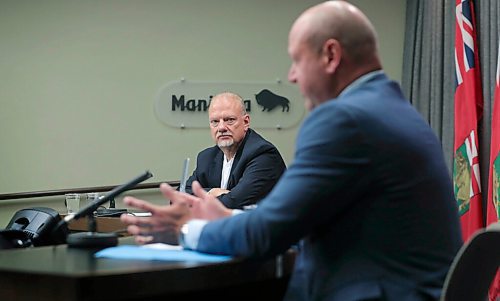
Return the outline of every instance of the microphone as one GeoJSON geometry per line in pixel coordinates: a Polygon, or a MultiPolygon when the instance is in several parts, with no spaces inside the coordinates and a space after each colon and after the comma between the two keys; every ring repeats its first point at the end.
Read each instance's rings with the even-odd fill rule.
{"type": "MultiPolygon", "coordinates": [[[[116,187],[100,198],[89,204],[74,214],[68,214],[64,219],[60,221],[56,228],[85,216],[89,216],[89,225],[95,225],[95,222],[93,214],[99,206],[113,199],[123,192],[131,189],[141,182],[154,176],[148,171],[147,171],[126,183],[116,187]]],[[[117,245],[118,242],[117,233],[101,233],[93,232],[96,230],[91,228],[89,232],[74,233],[67,236],[67,242],[69,247],[105,247],[117,245]]]]}
{"type": "Polygon", "coordinates": [[[188,174],[190,158],[186,158],[184,162],[182,176],[181,174],[181,179],[179,189],[180,192],[185,192],[186,183],[188,179],[189,175],[188,174]]]}

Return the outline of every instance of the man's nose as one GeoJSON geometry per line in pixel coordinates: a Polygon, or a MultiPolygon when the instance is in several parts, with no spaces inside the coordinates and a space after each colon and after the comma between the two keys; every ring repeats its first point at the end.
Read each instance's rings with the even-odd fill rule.
{"type": "Polygon", "coordinates": [[[227,127],[225,122],[222,120],[221,119],[218,125],[217,124],[217,129],[219,132],[223,132],[227,131],[227,127]]]}

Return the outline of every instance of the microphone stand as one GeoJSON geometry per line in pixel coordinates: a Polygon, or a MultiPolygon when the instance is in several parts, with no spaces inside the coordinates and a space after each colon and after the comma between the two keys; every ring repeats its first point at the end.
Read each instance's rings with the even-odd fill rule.
{"type": "Polygon", "coordinates": [[[69,247],[96,248],[116,246],[118,242],[118,235],[115,233],[100,233],[96,232],[97,228],[94,213],[100,205],[113,199],[124,191],[129,190],[152,176],[151,172],[147,171],[146,172],[126,183],[118,186],[100,198],[89,204],[75,213],[67,215],[64,219],[60,221],[56,229],[63,225],[68,223],[73,220],[76,220],[86,215],[88,219],[88,232],[84,232],[69,234],[67,238],[67,243],[69,247]]]}

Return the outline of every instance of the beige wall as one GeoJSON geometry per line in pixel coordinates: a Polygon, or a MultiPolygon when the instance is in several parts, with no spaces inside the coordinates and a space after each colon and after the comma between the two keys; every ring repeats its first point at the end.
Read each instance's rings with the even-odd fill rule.
{"type": "MultiPolygon", "coordinates": [[[[307,7],[320,2],[311,0],[272,1],[256,0],[252,1],[218,0],[206,1],[184,0],[139,1],[131,0],[109,0],[67,1],[63,0],[25,1],[5,0],[0,3],[0,194],[7,193],[120,184],[148,169],[155,175],[150,181],[179,180],[184,157],[195,158],[198,151],[213,144],[206,129],[183,130],[169,127],[157,120],[153,112],[154,97],[167,82],[180,79],[220,81],[273,81],[279,78],[286,80],[289,63],[286,51],[288,31],[293,20],[307,7]]],[[[404,30],[405,0],[358,0],[353,2],[365,10],[379,31],[382,59],[389,75],[399,81],[401,77],[404,30]]],[[[62,197],[27,200],[0,201],[0,229],[5,225],[16,210],[31,206],[45,206],[63,210],[62,197]]],[[[297,127],[280,131],[272,129],[258,131],[276,144],[288,164],[292,160],[297,127]]],[[[149,196],[155,199],[161,200],[159,195],[149,196]]]]}

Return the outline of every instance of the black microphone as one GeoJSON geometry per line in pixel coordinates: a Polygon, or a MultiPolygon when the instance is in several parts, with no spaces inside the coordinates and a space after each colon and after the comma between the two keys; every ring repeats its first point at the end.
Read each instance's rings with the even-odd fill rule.
{"type": "MultiPolygon", "coordinates": [[[[103,196],[84,207],[74,214],[68,214],[64,219],[60,221],[56,228],[56,229],[63,225],[68,223],[73,220],[76,220],[87,215],[90,219],[94,218],[93,214],[99,206],[114,198],[125,191],[133,188],[138,184],[153,176],[148,170],[142,174],[126,183],[116,187],[103,196]]],[[[116,233],[100,233],[92,232],[96,229],[91,229],[91,232],[76,233],[68,235],[67,240],[68,246],[73,247],[104,247],[116,245],[118,241],[116,233]]],[[[89,220],[89,224],[95,224],[95,220],[91,221],[89,220]]]]}

